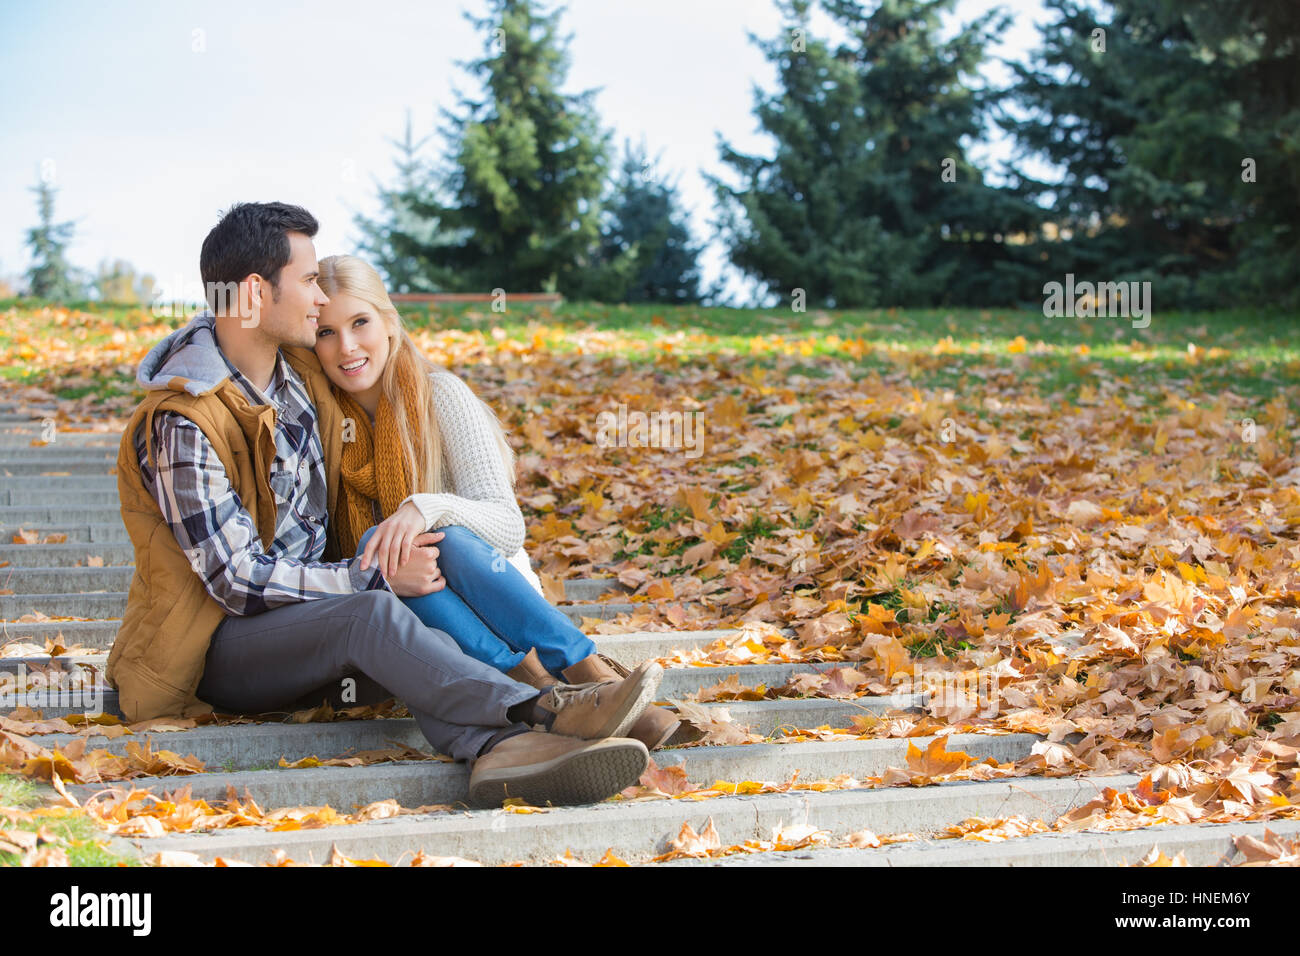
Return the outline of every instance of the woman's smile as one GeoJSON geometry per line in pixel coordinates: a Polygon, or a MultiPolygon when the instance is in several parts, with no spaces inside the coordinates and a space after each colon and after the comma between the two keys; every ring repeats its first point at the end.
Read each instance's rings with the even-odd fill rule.
{"type": "Polygon", "coordinates": [[[375,414],[382,389],[382,377],[390,352],[390,330],[386,322],[369,303],[357,297],[340,292],[323,307],[317,325],[315,351],[323,369],[336,387],[348,393],[371,414],[375,414]]]}

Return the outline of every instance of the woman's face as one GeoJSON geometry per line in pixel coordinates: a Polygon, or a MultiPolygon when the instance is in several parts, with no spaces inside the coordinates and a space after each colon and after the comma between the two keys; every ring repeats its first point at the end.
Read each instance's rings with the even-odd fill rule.
{"type": "Polygon", "coordinates": [[[381,377],[390,353],[388,330],[382,318],[368,303],[351,295],[340,292],[330,298],[327,305],[322,307],[317,325],[315,351],[325,373],[338,388],[349,393],[369,412],[374,413],[381,391],[381,377]]]}

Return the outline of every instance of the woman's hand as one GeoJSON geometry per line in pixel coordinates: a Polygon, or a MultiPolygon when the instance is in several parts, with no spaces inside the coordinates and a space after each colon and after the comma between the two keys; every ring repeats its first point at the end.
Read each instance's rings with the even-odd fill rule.
{"type": "MultiPolygon", "coordinates": [[[[367,571],[372,564],[378,563],[385,579],[409,560],[414,543],[414,538],[426,532],[424,516],[414,504],[408,500],[394,514],[377,525],[363,552],[361,568],[367,571]]],[[[441,532],[433,532],[438,536],[432,540],[441,540],[445,535],[441,532]]],[[[436,557],[438,549],[434,548],[432,553],[436,557]]],[[[435,578],[440,576],[435,570],[435,578]]]]}

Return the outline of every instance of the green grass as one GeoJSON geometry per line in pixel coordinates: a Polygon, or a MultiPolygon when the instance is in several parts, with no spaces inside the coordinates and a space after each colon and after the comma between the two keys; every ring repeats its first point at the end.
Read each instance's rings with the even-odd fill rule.
{"type": "MultiPolygon", "coordinates": [[[[1118,397],[1133,404],[1135,416],[1158,414],[1167,393],[1211,403],[1227,389],[1261,406],[1279,395],[1300,411],[1300,314],[1240,308],[1198,313],[1153,311],[1148,328],[1133,328],[1129,320],[1047,318],[1040,309],[893,309],[792,312],[785,308],[752,310],[659,305],[606,305],[597,303],[529,304],[494,313],[486,304],[465,303],[401,308],[410,329],[489,333],[499,327],[509,339],[531,343],[535,332],[542,332],[546,350],[559,357],[583,352],[668,369],[726,361],[732,371],[781,367],[781,374],[824,378],[835,363],[847,367],[854,378],[875,374],[897,377],[918,388],[953,388],[959,395],[1029,387],[1074,404],[1103,382],[1119,385],[1118,397]],[[602,333],[616,340],[600,343],[602,333]]],[[[38,351],[45,336],[92,348],[105,344],[112,330],[134,332],[144,326],[180,327],[185,317],[156,318],[145,309],[83,303],[101,322],[85,339],[53,324],[32,335],[38,351]]],[[[75,382],[65,398],[96,390],[106,394],[133,389],[131,378],[105,367],[88,386],[75,382]]],[[[0,370],[5,380],[34,384],[46,380],[50,371],[16,362],[0,370]]],[[[0,310],[13,309],[35,319],[42,303],[0,299],[0,310]]],[[[0,323],[0,350],[14,343],[14,330],[0,323]]],[[[72,367],[52,369],[56,376],[71,377],[84,373],[72,367]]],[[[987,415],[976,402],[966,415],[987,415]]]]}
{"type": "MultiPolygon", "coordinates": [[[[691,512],[687,509],[676,507],[651,509],[644,517],[645,530],[637,533],[644,539],[636,551],[626,549],[631,537],[626,529],[620,530],[620,537],[624,545],[615,555],[614,560],[619,561],[638,555],[651,555],[661,559],[675,557],[700,541],[697,536],[686,536],[675,539],[663,538],[656,540],[653,535],[658,531],[669,531],[679,523],[690,518],[691,512]]],[[[739,534],[718,553],[733,563],[739,562],[745,555],[756,538],[769,537],[782,526],[779,522],[769,520],[756,513],[738,530],[739,534]]],[[[658,573],[671,576],[687,573],[692,569],[671,564],[659,568],[658,573]]],[[[807,528],[815,519],[811,516],[804,521],[796,523],[796,527],[807,528]]]]}
{"type": "Polygon", "coordinates": [[[722,550],[721,554],[733,563],[739,562],[749,550],[751,544],[757,537],[772,537],[772,533],[781,527],[778,523],[765,519],[761,514],[755,513],[750,518],[739,530],[739,535],[734,539],[722,550]]]}
{"type": "MultiPolygon", "coordinates": [[[[106,840],[104,833],[96,828],[89,819],[82,817],[57,818],[49,817],[34,823],[0,821],[0,827],[22,830],[34,831],[43,826],[63,840],[63,845],[71,866],[96,866],[139,865],[136,860],[109,852],[96,842],[106,840]]],[[[41,803],[39,789],[29,781],[11,775],[0,775],[0,806],[21,809],[32,809],[41,803]]],[[[15,854],[0,852],[0,866],[17,866],[20,860],[15,854]]]]}
{"type": "Polygon", "coordinates": [[[1249,309],[1196,313],[1155,311],[1147,329],[1133,329],[1129,320],[1048,318],[1036,309],[881,309],[795,312],[779,308],[762,310],[660,305],[614,305],[568,302],[556,306],[522,305],[496,314],[478,304],[400,307],[408,324],[419,327],[487,330],[497,326],[509,331],[524,328],[531,321],[573,327],[588,326],[599,331],[625,331],[655,337],[694,332],[725,338],[812,333],[843,338],[860,336],[918,347],[950,336],[959,347],[978,345],[996,350],[1005,334],[1024,336],[1029,344],[1112,346],[1129,341],[1158,342],[1175,333],[1197,330],[1201,346],[1228,342],[1280,352],[1295,345],[1297,329],[1291,326],[1300,316],[1249,309]]]}
{"type": "Polygon", "coordinates": [[[955,657],[960,651],[973,649],[973,645],[963,639],[955,641],[948,639],[939,631],[924,640],[911,644],[908,648],[911,655],[916,658],[932,658],[938,656],[942,652],[943,656],[950,658],[955,657]]]}
{"type": "Polygon", "coordinates": [[[867,596],[868,603],[873,603],[885,609],[894,611],[896,615],[906,606],[901,595],[901,590],[908,588],[909,582],[905,581],[902,584],[886,592],[867,596]]]}

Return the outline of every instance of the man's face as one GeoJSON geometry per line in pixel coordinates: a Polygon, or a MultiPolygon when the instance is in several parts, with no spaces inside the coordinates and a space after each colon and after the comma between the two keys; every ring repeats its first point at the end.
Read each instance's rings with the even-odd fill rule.
{"type": "Polygon", "coordinates": [[[278,289],[273,291],[269,280],[260,283],[260,304],[254,313],[257,328],[277,345],[294,345],[311,348],[316,344],[316,324],[321,308],[330,302],[317,283],[318,265],[312,240],[302,233],[288,232],[292,256],[280,271],[278,289]]]}

